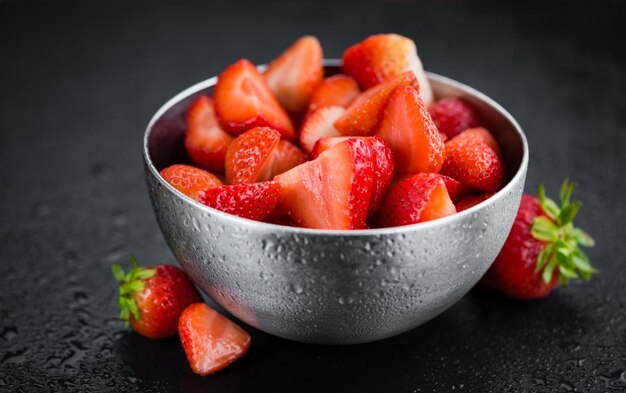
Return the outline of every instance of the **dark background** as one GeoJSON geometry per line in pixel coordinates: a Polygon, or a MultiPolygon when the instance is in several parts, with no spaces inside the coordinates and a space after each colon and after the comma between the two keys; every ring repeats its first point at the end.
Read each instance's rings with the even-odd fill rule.
{"type": "Polygon", "coordinates": [[[0,2],[0,391],[205,391],[209,392],[377,391],[410,392],[441,391],[626,391],[626,206],[626,126],[626,2],[546,2],[480,3],[461,1],[350,3],[191,2],[180,4],[97,2],[0,2]],[[266,63],[302,34],[314,34],[322,41],[326,57],[339,57],[346,46],[376,32],[397,32],[414,38],[426,69],[457,79],[486,93],[512,112],[527,133],[531,149],[527,191],[534,191],[542,181],[553,195],[566,175],[579,182],[576,194],[586,204],[576,222],[596,237],[597,246],[588,253],[601,272],[588,283],[574,282],[543,300],[524,302],[510,300],[477,288],[441,316],[406,334],[372,344],[334,347],[305,345],[279,339],[247,327],[253,337],[253,347],[245,357],[223,372],[204,378],[192,374],[177,340],[150,341],[123,329],[118,321],[110,263],[125,262],[131,251],[144,264],[175,263],[157,227],[146,192],[141,159],[141,140],[148,120],[160,105],[180,90],[217,73],[240,56],[266,63]]]}

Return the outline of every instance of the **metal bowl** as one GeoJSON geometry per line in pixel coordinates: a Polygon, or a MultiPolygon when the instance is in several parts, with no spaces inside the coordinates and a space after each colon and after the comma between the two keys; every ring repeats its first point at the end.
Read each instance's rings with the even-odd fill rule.
{"type": "MultiPolygon", "coordinates": [[[[510,178],[506,186],[491,198],[466,211],[434,221],[401,227],[348,231],[303,229],[257,222],[226,214],[198,203],[170,186],[159,174],[160,170],[172,164],[189,162],[182,142],[185,129],[184,114],[192,101],[201,94],[210,94],[217,78],[213,77],[184,90],[159,109],[150,122],[145,133],[143,152],[146,179],[155,214],[163,234],[175,257],[194,282],[216,302],[242,321],[268,333],[300,342],[331,344],[362,343],[386,338],[417,327],[450,307],[472,288],[487,270],[500,250],[510,230],[520,202],[528,166],[528,148],[525,136],[517,122],[498,104],[476,90],[448,78],[428,73],[436,97],[462,96],[475,106],[485,123],[501,144],[510,178]]],[[[339,72],[339,61],[327,60],[324,65],[327,76],[339,72]]]]}

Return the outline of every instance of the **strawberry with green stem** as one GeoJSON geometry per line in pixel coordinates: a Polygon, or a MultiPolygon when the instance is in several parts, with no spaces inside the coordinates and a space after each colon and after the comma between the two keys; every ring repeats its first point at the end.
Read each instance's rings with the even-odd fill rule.
{"type": "Polygon", "coordinates": [[[135,259],[131,255],[132,269],[126,274],[118,264],[112,264],[112,270],[116,279],[120,284],[119,289],[118,304],[120,308],[120,319],[125,320],[125,326],[131,325],[135,331],[146,337],[154,339],[177,335],[178,319],[186,307],[201,300],[200,296],[188,277],[181,269],[170,265],[160,265],[149,268],[140,268],[135,259]]]}
{"type": "Polygon", "coordinates": [[[590,247],[594,245],[594,240],[583,230],[574,226],[573,221],[581,206],[580,202],[570,200],[575,184],[565,180],[560,191],[560,207],[555,201],[545,196],[545,188],[540,185],[537,198],[527,194],[523,195],[519,210],[510,233],[500,253],[489,270],[480,282],[485,286],[515,298],[526,299],[546,297],[558,284],[566,285],[570,279],[581,277],[587,281],[597,270],[592,267],[588,258],[579,246],[590,247]]]}

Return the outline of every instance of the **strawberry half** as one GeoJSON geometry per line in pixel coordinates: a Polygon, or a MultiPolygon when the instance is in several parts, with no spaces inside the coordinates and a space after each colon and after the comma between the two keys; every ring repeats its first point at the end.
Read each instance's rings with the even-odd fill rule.
{"type": "Polygon", "coordinates": [[[421,99],[428,105],[433,101],[433,93],[419,57],[413,40],[396,34],[380,34],[371,36],[347,49],[344,53],[342,70],[346,74],[354,77],[363,89],[367,89],[375,85],[389,80],[408,71],[412,71],[419,82],[421,99]]]}
{"type": "Polygon", "coordinates": [[[470,195],[466,196],[455,203],[456,208],[458,213],[459,212],[463,211],[475,206],[491,197],[494,193],[486,193],[478,195],[470,195]]]}
{"type": "Polygon", "coordinates": [[[200,202],[208,206],[227,213],[252,220],[261,221],[268,217],[278,205],[279,199],[279,189],[278,184],[274,181],[270,181],[259,183],[251,183],[223,186],[201,191],[199,196],[200,202]]]}
{"type": "Polygon", "coordinates": [[[361,139],[351,138],[322,153],[317,159],[302,164],[274,178],[280,185],[280,198],[281,204],[298,226],[321,229],[364,229],[367,215],[373,182],[373,163],[371,147],[361,139]]]}
{"type": "Polygon", "coordinates": [[[582,230],[574,226],[573,221],[581,206],[580,202],[569,202],[575,184],[565,181],[560,191],[560,205],[546,196],[542,185],[538,193],[539,198],[526,194],[522,196],[521,204],[509,235],[501,251],[480,283],[510,297],[521,299],[531,299],[545,297],[555,288],[557,284],[566,285],[570,279],[582,278],[588,280],[597,270],[592,267],[588,258],[579,246],[590,247],[594,245],[593,239],[582,230]]]}
{"type": "Polygon", "coordinates": [[[244,355],[250,346],[251,336],[236,324],[203,303],[197,303],[189,306],[182,314],[178,323],[178,330],[182,345],[190,365],[194,373],[204,376],[223,369],[244,355]]]}
{"type": "Polygon", "coordinates": [[[432,104],[430,108],[431,115],[439,131],[447,135],[448,138],[452,138],[468,128],[478,127],[480,123],[478,115],[474,108],[468,102],[461,98],[444,98],[432,104]]]}
{"type": "Polygon", "coordinates": [[[316,142],[321,138],[340,135],[333,125],[335,121],[345,114],[345,109],[340,106],[330,106],[321,108],[310,114],[306,119],[300,131],[299,138],[300,145],[310,154],[316,142]]]}
{"type": "Polygon", "coordinates": [[[501,149],[499,144],[493,135],[486,129],[482,127],[475,128],[470,128],[460,133],[452,139],[458,141],[456,142],[473,140],[482,142],[486,144],[500,157],[502,157],[501,149]]]}
{"type": "Polygon", "coordinates": [[[305,36],[299,39],[282,54],[270,63],[264,74],[266,80],[270,88],[283,107],[291,112],[298,112],[305,109],[314,90],[322,81],[324,73],[323,68],[323,55],[322,48],[317,38],[310,36],[305,36]]]}
{"type": "Polygon", "coordinates": [[[241,59],[224,70],[219,76],[214,92],[215,110],[218,118],[224,129],[233,134],[238,135],[252,128],[260,126],[266,126],[274,128],[280,132],[284,138],[292,141],[295,137],[294,129],[289,117],[275,97],[262,76],[257,70],[255,66],[247,60],[241,59]]]}
{"type": "Polygon", "coordinates": [[[444,145],[437,129],[433,122],[427,109],[416,90],[412,87],[406,86],[399,86],[393,91],[384,110],[383,117],[376,135],[381,137],[390,145],[395,157],[397,170],[402,173],[437,172],[441,169],[444,159],[444,145]]]}
{"type": "Polygon", "coordinates": [[[162,170],[160,174],[167,182],[179,191],[188,196],[196,200],[199,199],[198,195],[200,191],[211,188],[221,186],[222,182],[214,175],[204,170],[192,166],[181,164],[176,164],[162,170]]]}
{"type": "MultiPolygon", "coordinates": [[[[468,191],[460,182],[450,177],[441,174],[442,179],[443,179],[447,189],[451,200],[455,203],[465,196],[468,191]]],[[[459,211],[458,206],[456,211],[459,211]]]]}
{"type": "Polygon", "coordinates": [[[112,270],[116,279],[120,284],[119,289],[118,304],[121,310],[120,317],[126,324],[130,323],[133,329],[143,336],[153,339],[168,337],[176,334],[179,317],[185,308],[191,304],[202,300],[200,296],[186,274],[179,268],[169,265],[160,265],[149,268],[140,268],[135,259],[131,256],[132,269],[126,274],[118,264],[112,264],[112,270]]]}
{"type": "Polygon", "coordinates": [[[454,138],[445,144],[446,149],[445,160],[440,173],[451,177],[459,181],[465,186],[473,190],[491,193],[498,191],[502,186],[504,178],[504,168],[501,160],[495,152],[486,144],[480,141],[472,140],[457,140],[454,138]]]}
{"type": "Polygon", "coordinates": [[[234,138],[221,128],[215,114],[213,100],[205,96],[200,96],[190,107],[187,113],[186,120],[187,130],[186,130],[184,143],[188,154],[193,162],[203,168],[211,171],[220,172],[224,171],[224,161],[227,149],[234,138]]]}
{"type": "Polygon", "coordinates": [[[271,178],[272,178],[293,168],[307,161],[307,155],[295,145],[285,140],[281,139],[274,151],[271,167],[271,178]]]}
{"type": "Polygon", "coordinates": [[[450,198],[444,181],[440,175],[432,173],[420,173],[406,178],[398,182],[389,192],[382,205],[377,217],[377,224],[381,227],[390,227],[408,225],[432,220],[457,213],[455,207],[450,198]]]}
{"type": "Polygon", "coordinates": [[[418,87],[417,81],[413,72],[408,72],[393,78],[388,81],[372,87],[359,95],[348,108],[345,114],[334,123],[335,128],[343,135],[350,136],[367,136],[373,134],[376,130],[383,110],[391,93],[399,86],[409,86],[418,87]]]}
{"type": "Polygon", "coordinates": [[[338,74],[326,78],[314,91],[311,96],[307,112],[311,113],[321,108],[333,106],[338,106],[346,108],[353,102],[360,93],[358,85],[354,79],[346,75],[338,74]]]}
{"type": "Polygon", "coordinates": [[[240,135],[232,142],[227,151],[225,161],[225,169],[226,179],[229,184],[251,183],[264,181],[272,179],[272,167],[271,167],[273,156],[281,138],[281,134],[277,130],[267,127],[256,127],[240,135]]]}
{"type": "Polygon", "coordinates": [[[312,157],[317,158],[321,153],[346,140],[353,138],[358,138],[369,144],[372,151],[373,167],[373,183],[369,207],[368,216],[373,215],[379,208],[393,180],[395,169],[395,162],[393,153],[389,145],[381,137],[327,137],[319,140],[316,144],[312,153],[312,157]]]}

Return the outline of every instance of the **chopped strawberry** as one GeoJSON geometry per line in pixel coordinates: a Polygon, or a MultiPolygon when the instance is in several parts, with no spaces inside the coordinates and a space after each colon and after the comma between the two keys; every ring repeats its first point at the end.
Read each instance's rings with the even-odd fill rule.
{"type": "Polygon", "coordinates": [[[373,155],[373,184],[369,208],[368,216],[372,215],[377,211],[391,184],[395,173],[395,162],[393,153],[388,143],[379,137],[327,137],[319,140],[314,147],[312,154],[312,158],[317,158],[320,154],[338,144],[348,139],[355,138],[361,139],[370,145],[373,155]]]}
{"type": "Polygon", "coordinates": [[[226,152],[225,167],[226,179],[229,184],[251,183],[264,181],[272,179],[272,164],[274,153],[281,139],[280,133],[274,129],[267,127],[256,127],[238,136],[231,144],[226,152]]]}
{"type": "Polygon", "coordinates": [[[300,145],[308,152],[310,153],[318,140],[324,137],[335,136],[339,135],[333,124],[338,119],[345,113],[345,109],[340,106],[330,106],[321,108],[310,114],[306,119],[300,131],[299,138],[300,145]]]}
{"type": "Polygon", "coordinates": [[[191,106],[187,113],[186,120],[187,128],[184,141],[187,152],[192,161],[201,167],[211,171],[222,172],[224,169],[224,160],[227,148],[234,138],[222,129],[219,124],[215,115],[213,100],[205,96],[200,96],[191,106]]]}
{"type": "Polygon", "coordinates": [[[360,93],[359,87],[354,79],[346,75],[338,74],[327,78],[314,90],[309,103],[307,112],[311,113],[321,108],[333,106],[339,106],[346,108],[353,102],[360,93]]]}
{"type": "Polygon", "coordinates": [[[372,87],[359,95],[348,108],[343,116],[334,123],[335,128],[343,135],[352,136],[367,136],[372,134],[376,131],[381,115],[389,97],[396,87],[401,86],[409,86],[418,87],[414,73],[410,71],[393,78],[385,82],[372,87]]]}
{"type": "Polygon", "coordinates": [[[444,98],[431,105],[430,112],[433,120],[440,132],[446,134],[448,138],[452,138],[463,131],[469,128],[478,127],[480,123],[478,115],[474,108],[468,102],[461,98],[444,98]]]}
{"type": "Polygon", "coordinates": [[[383,138],[392,148],[396,161],[396,169],[402,173],[438,172],[443,164],[444,156],[444,145],[426,107],[415,89],[408,86],[400,86],[393,91],[386,105],[377,135],[383,138]]]}
{"type": "Polygon", "coordinates": [[[227,68],[220,74],[214,91],[215,109],[218,118],[223,127],[230,133],[237,135],[257,126],[268,126],[279,130],[283,137],[292,141],[295,137],[293,126],[289,117],[276,99],[265,81],[254,65],[247,60],[241,59],[227,68]]]}
{"type": "Polygon", "coordinates": [[[397,183],[390,191],[385,199],[377,216],[377,224],[381,227],[388,227],[408,225],[432,220],[456,213],[456,209],[449,196],[444,180],[440,175],[432,173],[420,173],[406,178],[397,183]]]}
{"type": "MultiPolygon", "coordinates": [[[[450,177],[441,174],[442,179],[443,179],[447,189],[450,197],[452,201],[456,203],[458,201],[467,193],[467,189],[458,181],[450,177]]],[[[458,207],[456,211],[459,211],[458,207]]]]}
{"type": "Polygon", "coordinates": [[[504,170],[502,162],[496,153],[486,144],[480,141],[472,140],[459,140],[453,139],[445,143],[446,149],[445,160],[440,173],[451,177],[459,181],[465,186],[473,190],[487,192],[495,192],[501,188],[504,178],[504,170]]]}
{"type": "Polygon", "coordinates": [[[375,85],[386,81],[408,71],[412,71],[419,82],[421,99],[427,104],[431,104],[433,97],[433,93],[419,57],[413,40],[396,34],[380,34],[371,36],[347,49],[343,55],[343,72],[355,78],[363,89],[367,89],[375,85]]]}
{"type": "Polygon", "coordinates": [[[295,145],[285,140],[281,139],[278,144],[274,152],[271,167],[271,178],[272,178],[293,168],[307,161],[307,155],[295,145]]]}
{"type": "Polygon", "coordinates": [[[178,318],[188,305],[202,300],[200,296],[187,275],[179,267],[168,265],[159,265],[148,268],[140,268],[135,259],[131,257],[132,268],[128,273],[124,273],[123,269],[117,264],[112,265],[112,270],[116,279],[120,284],[119,289],[118,304],[121,310],[120,319],[124,320],[126,325],[130,324],[135,331],[147,338],[156,339],[172,336],[177,333],[178,318]]]}
{"type": "Polygon", "coordinates": [[[367,215],[373,182],[373,164],[371,146],[361,139],[351,138],[322,153],[317,159],[302,164],[274,178],[280,185],[280,194],[281,204],[298,226],[321,229],[364,229],[367,215]]]}
{"type": "Polygon", "coordinates": [[[322,48],[317,38],[310,36],[305,36],[299,39],[282,54],[269,64],[264,76],[270,88],[283,107],[291,112],[298,112],[305,109],[314,90],[323,80],[323,55],[322,48]]]}
{"type": "Polygon", "coordinates": [[[486,200],[491,197],[494,193],[486,193],[478,195],[470,195],[466,196],[458,201],[455,205],[458,212],[466,210],[486,200]]]}
{"type": "Polygon", "coordinates": [[[236,324],[203,303],[194,303],[184,310],[178,322],[178,330],[182,345],[190,365],[195,374],[204,376],[223,369],[244,355],[250,346],[251,336],[236,324]]]}
{"type": "Polygon", "coordinates": [[[483,142],[489,146],[500,157],[502,157],[500,145],[492,134],[486,129],[482,127],[473,128],[467,129],[453,138],[457,141],[466,140],[475,140],[483,142]]]}
{"type": "Polygon", "coordinates": [[[211,188],[221,186],[222,182],[214,175],[204,170],[192,166],[181,164],[176,164],[162,170],[160,174],[167,182],[179,191],[188,196],[198,201],[198,195],[200,191],[211,188]]]}
{"type": "Polygon", "coordinates": [[[279,189],[278,184],[274,181],[270,181],[259,183],[249,183],[217,187],[200,192],[200,202],[208,206],[227,213],[241,217],[253,220],[261,221],[268,217],[276,207],[279,201],[279,189]]]}

